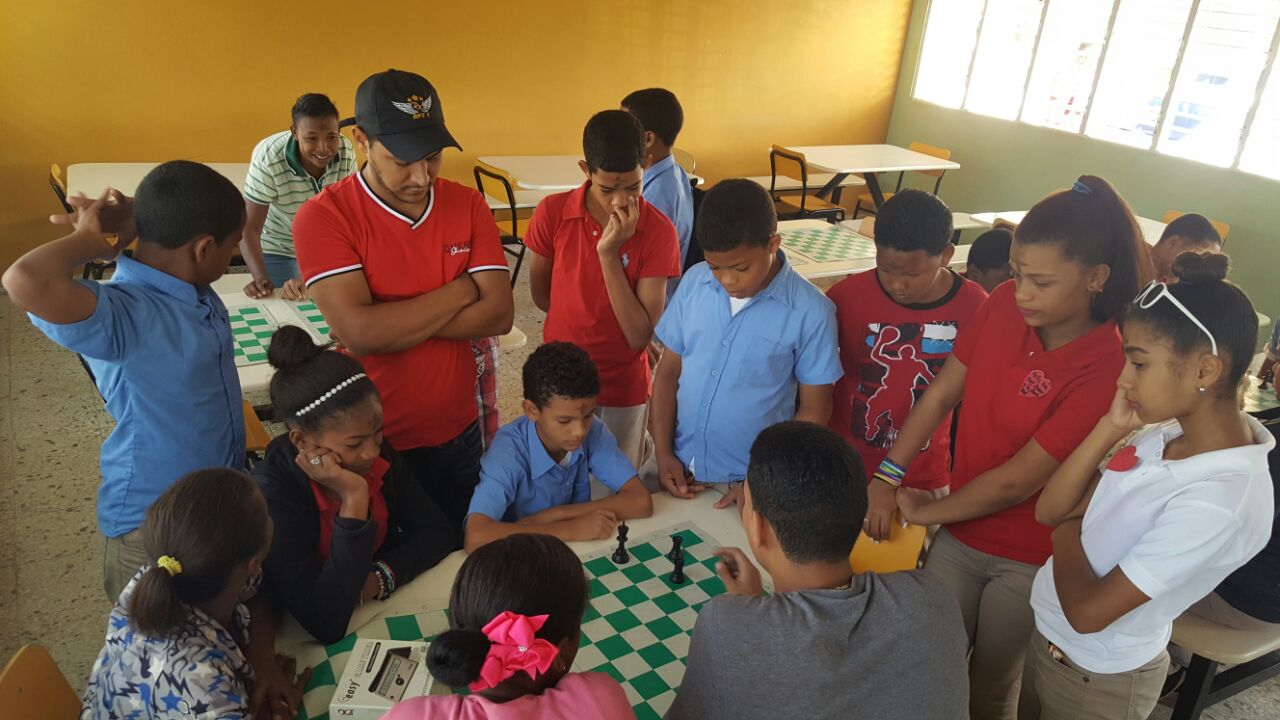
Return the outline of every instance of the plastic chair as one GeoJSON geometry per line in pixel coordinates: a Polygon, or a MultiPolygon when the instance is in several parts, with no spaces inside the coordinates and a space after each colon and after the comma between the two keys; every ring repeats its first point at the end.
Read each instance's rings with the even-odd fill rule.
{"type": "Polygon", "coordinates": [[[81,709],[81,701],[45,647],[38,645],[25,645],[17,651],[0,674],[0,708],[4,708],[4,716],[29,720],[73,720],[78,717],[81,709]]]}
{"type": "Polygon", "coordinates": [[[909,525],[905,528],[901,527],[900,518],[896,512],[888,540],[875,543],[865,532],[861,531],[850,556],[850,565],[854,572],[859,573],[871,572],[884,573],[915,569],[918,565],[926,535],[926,527],[917,525],[909,525]]]}
{"type": "Polygon", "coordinates": [[[769,192],[774,201],[778,219],[795,219],[818,218],[833,222],[843,220],[845,215],[844,208],[829,202],[815,195],[810,195],[808,163],[804,155],[773,144],[769,157],[770,161],[771,177],[769,192]],[[777,181],[780,174],[800,182],[800,194],[795,196],[779,194],[777,181]]]}
{"type": "MultiPolygon", "coordinates": [[[[908,149],[912,151],[933,156],[948,161],[952,155],[950,150],[921,143],[915,142],[908,145],[908,149]]],[[[874,199],[870,193],[865,193],[858,196],[854,211],[853,217],[857,218],[860,212],[875,214],[878,209],[875,205],[874,199]],[[867,204],[868,208],[863,208],[863,203],[867,204]]],[[[922,170],[914,171],[936,179],[932,192],[934,196],[938,194],[945,170],[922,170]]],[[[901,190],[905,172],[899,173],[894,192],[882,193],[885,201],[889,199],[897,192],[901,190]]]]}
{"type": "Polygon", "coordinates": [[[473,170],[476,186],[482,195],[506,200],[508,207],[493,210],[500,229],[500,239],[505,252],[516,259],[515,267],[511,274],[511,286],[515,286],[526,250],[523,239],[529,220],[519,217],[514,188],[516,183],[510,174],[503,170],[482,162],[477,162],[473,170]],[[486,191],[484,177],[500,184],[503,193],[490,194],[486,191]],[[509,223],[509,232],[504,227],[504,223],[509,223]]]}
{"type": "Polygon", "coordinates": [[[691,176],[695,174],[697,167],[697,161],[691,153],[683,149],[672,147],[672,153],[676,162],[687,174],[691,176]]]}
{"type": "MultiPolygon", "coordinates": [[[[1218,233],[1224,247],[1230,228],[1230,224],[1217,220],[1209,219],[1210,223],[1218,233]]],[[[1167,225],[1177,218],[1188,213],[1182,211],[1171,210],[1166,212],[1160,221],[1167,225]]]]}

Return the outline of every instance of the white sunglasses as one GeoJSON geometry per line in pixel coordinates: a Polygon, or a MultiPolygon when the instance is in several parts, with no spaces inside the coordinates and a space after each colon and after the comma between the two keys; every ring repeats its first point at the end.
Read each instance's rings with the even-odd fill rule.
{"type": "Polygon", "coordinates": [[[1153,280],[1132,302],[1144,310],[1151,307],[1162,298],[1166,299],[1176,307],[1204,333],[1210,339],[1212,355],[1218,356],[1218,350],[1215,338],[1209,330],[1178,300],[1170,293],[1167,283],[1153,280]]]}

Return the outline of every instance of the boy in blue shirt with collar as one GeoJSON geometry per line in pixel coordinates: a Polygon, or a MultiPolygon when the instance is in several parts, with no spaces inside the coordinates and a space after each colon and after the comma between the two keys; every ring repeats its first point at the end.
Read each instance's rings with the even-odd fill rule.
{"type": "Polygon", "coordinates": [[[105,539],[104,590],[113,602],[141,565],[155,561],[147,556],[138,530],[149,506],[182,475],[205,467],[243,468],[245,457],[244,419],[227,310],[209,285],[224,273],[237,247],[245,221],[243,199],[233,183],[205,165],[177,160],[156,167],[140,183],[133,199],[111,189],[98,199],[72,198],[77,214],[50,218],[57,224],[74,224],[74,233],[28,252],[4,273],[3,284],[12,299],[51,340],[83,356],[116,426],[102,446],[98,522],[105,539]],[[72,280],[72,276],[88,261],[117,259],[114,277],[106,283],[72,280]],[[137,237],[133,258],[116,256],[137,237]]]}
{"type": "Polygon", "coordinates": [[[473,495],[465,525],[465,549],[470,552],[483,545],[511,534],[533,532],[553,535],[567,541],[608,538],[622,520],[652,515],[652,499],[606,425],[594,421],[595,399],[601,387],[597,369],[586,351],[569,342],[550,342],[533,351],[523,367],[524,415],[502,427],[481,462],[481,479],[473,495]],[[592,501],[589,478],[593,476],[616,494],[592,501]]]}
{"type": "Polygon", "coordinates": [[[839,360],[834,304],[791,268],[781,248],[774,205],[765,190],[747,179],[725,180],[708,192],[702,203],[696,232],[706,259],[689,270],[655,332],[666,349],[655,371],[653,399],[653,431],[661,485],[674,497],[691,498],[708,483],[720,485],[726,494],[716,505],[717,509],[740,502],[750,446],[762,429],[791,418],[826,425],[832,410],[833,384],[844,374],[839,360]]]}
{"type": "MultiPolygon", "coordinates": [[[[667,89],[651,88],[633,92],[624,98],[620,105],[637,119],[644,131],[645,149],[642,191],[645,201],[655,207],[671,221],[676,228],[682,269],[686,260],[694,223],[692,185],[686,172],[675,160],[672,151],[683,124],[684,117],[681,105],[675,95],[667,89]]],[[[668,282],[668,301],[672,296],[680,281],[676,277],[668,282]]]]}

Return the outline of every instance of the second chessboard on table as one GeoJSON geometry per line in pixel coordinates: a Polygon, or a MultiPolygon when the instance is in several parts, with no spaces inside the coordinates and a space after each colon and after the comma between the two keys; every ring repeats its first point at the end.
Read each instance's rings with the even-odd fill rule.
{"type": "Polygon", "coordinates": [[[782,246],[787,250],[801,255],[819,263],[850,260],[875,257],[875,245],[873,240],[866,238],[838,225],[826,225],[822,227],[811,227],[780,230],[782,246]]]}
{"type": "Polygon", "coordinates": [[[251,365],[267,361],[267,352],[270,339],[280,324],[273,315],[263,305],[248,305],[228,308],[228,315],[234,350],[234,361],[237,366],[251,365]]]}

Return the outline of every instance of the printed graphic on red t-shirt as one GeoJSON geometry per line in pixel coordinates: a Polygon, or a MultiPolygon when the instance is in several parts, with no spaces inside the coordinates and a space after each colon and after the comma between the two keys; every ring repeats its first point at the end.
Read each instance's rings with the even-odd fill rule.
{"type": "Polygon", "coordinates": [[[865,342],[870,349],[867,356],[868,362],[862,364],[858,390],[853,399],[852,434],[870,446],[887,449],[891,448],[914,403],[923,395],[929,384],[941,369],[954,344],[956,325],[952,322],[932,323],[870,324],[865,342]]]}

